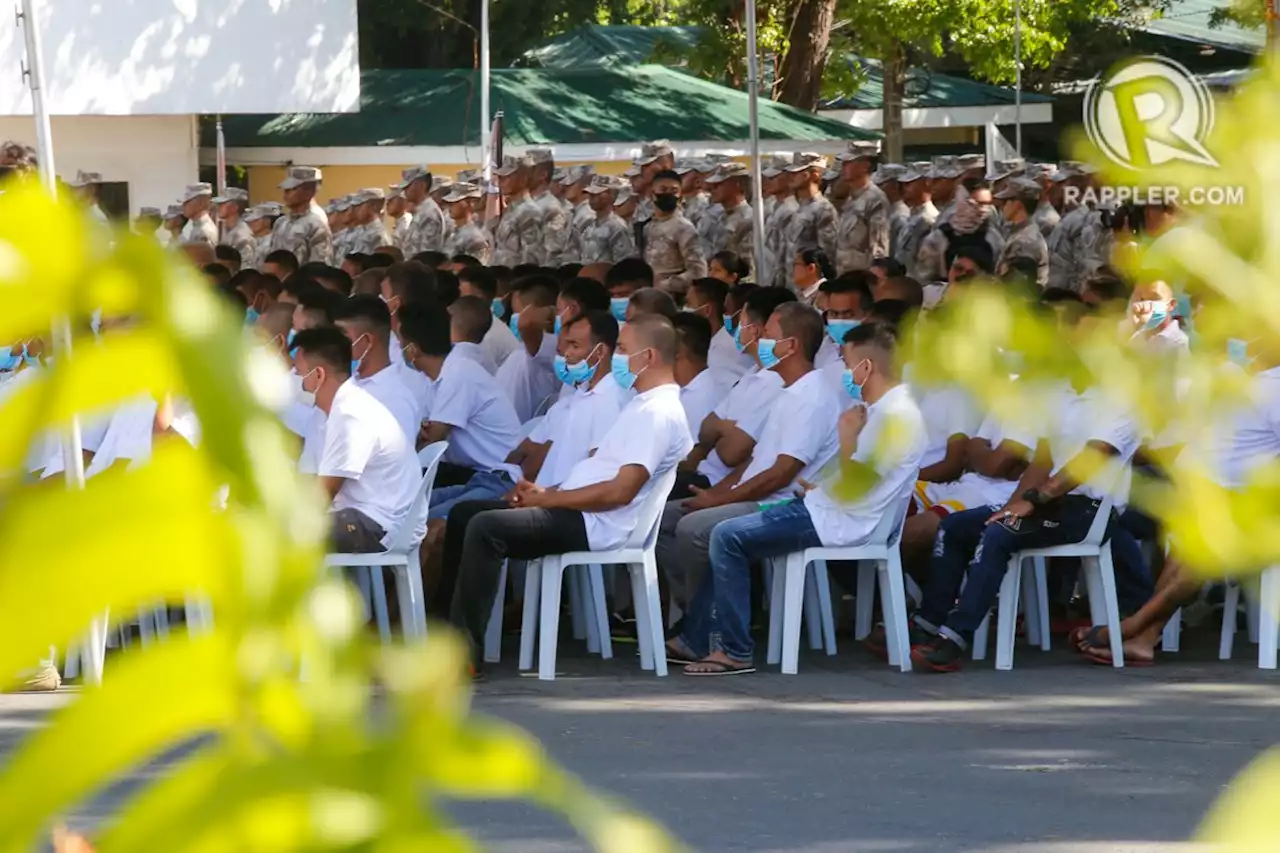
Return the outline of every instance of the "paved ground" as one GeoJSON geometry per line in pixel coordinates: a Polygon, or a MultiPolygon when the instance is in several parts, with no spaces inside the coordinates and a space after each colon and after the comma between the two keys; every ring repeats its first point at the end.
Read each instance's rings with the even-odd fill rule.
{"type": "MultiPolygon", "coordinates": [[[[1082,664],[1067,652],[1043,654],[1020,646],[1014,672],[997,674],[987,662],[952,676],[900,675],[848,644],[836,659],[804,657],[797,678],[772,673],[730,679],[694,680],[675,673],[665,681],[640,673],[629,657],[607,663],[569,656],[559,681],[544,684],[501,666],[478,692],[477,709],[519,723],[540,737],[554,757],[601,788],[627,798],[664,822],[697,850],[826,853],[950,853],[954,851],[1056,853],[1148,853],[1182,849],[1200,816],[1236,771],[1277,739],[1280,677],[1251,668],[1242,634],[1237,662],[1219,663],[1203,642],[1152,669],[1115,672],[1082,664]]],[[[492,849],[509,853],[559,853],[584,849],[559,821],[517,805],[465,804],[454,813],[492,849]]],[[[16,695],[0,699],[0,751],[35,725],[55,699],[16,695]]],[[[109,815],[118,793],[87,807],[79,821],[92,823],[109,815]]]]}

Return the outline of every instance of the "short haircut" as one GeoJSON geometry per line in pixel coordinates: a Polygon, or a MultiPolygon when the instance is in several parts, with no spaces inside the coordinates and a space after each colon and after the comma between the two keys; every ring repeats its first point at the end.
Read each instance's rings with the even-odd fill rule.
{"type": "Polygon", "coordinates": [[[558,282],[552,277],[534,274],[520,279],[514,282],[511,292],[519,294],[525,307],[541,307],[554,306],[559,289],[558,282]]]}
{"type": "Polygon", "coordinates": [[[630,304],[635,306],[637,310],[647,314],[655,314],[663,316],[673,321],[679,312],[674,300],[670,295],[664,291],[650,287],[635,291],[630,298],[630,304]]]}
{"type": "Polygon", "coordinates": [[[404,255],[402,250],[398,247],[389,245],[379,247],[372,257],[376,257],[380,255],[385,255],[391,258],[393,263],[404,262],[404,255]]]}
{"type": "Polygon", "coordinates": [[[822,315],[815,309],[798,301],[780,304],[775,310],[774,314],[784,335],[789,338],[794,338],[808,362],[813,362],[822,343],[825,331],[822,315]]]}
{"type": "Polygon", "coordinates": [[[454,264],[459,264],[464,267],[473,266],[479,266],[481,263],[479,259],[471,255],[459,253],[452,256],[450,260],[454,264]]]}
{"type": "Polygon", "coordinates": [[[734,276],[739,281],[750,274],[750,267],[748,261],[732,251],[725,251],[717,252],[710,260],[716,261],[725,271],[734,276]]]}
{"type": "Polygon", "coordinates": [[[661,315],[647,314],[636,318],[628,324],[636,336],[640,349],[653,349],[657,354],[660,362],[667,365],[673,364],[677,354],[677,339],[674,327],[669,319],[661,315]]]}
{"type": "Polygon", "coordinates": [[[1043,304],[1070,303],[1080,303],[1083,301],[1079,293],[1069,289],[1061,287],[1051,287],[1044,290],[1040,295],[1039,301],[1043,304]]]}
{"type": "Polygon", "coordinates": [[[567,263],[559,266],[556,270],[556,277],[564,282],[570,281],[577,277],[583,266],[581,263],[567,263]]]}
{"type": "Polygon", "coordinates": [[[458,330],[460,336],[464,341],[480,345],[489,330],[494,320],[491,301],[475,296],[462,296],[453,301],[448,307],[452,320],[452,327],[458,330]]]}
{"type": "Polygon", "coordinates": [[[673,325],[677,334],[679,347],[684,351],[696,362],[705,363],[708,358],[712,334],[710,321],[705,318],[694,313],[682,312],[674,319],[673,325]]]}
{"type": "Polygon", "coordinates": [[[367,267],[367,263],[370,257],[368,254],[356,252],[346,254],[343,260],[351,262],[357,266],[362,273],[367,267]]]}
{"type": "Polygon", "coordinates": [[[574,278],[563,285],[560,290],[560,297],[567,302],[572,302],[578,305],[585,311],[608,311],[610,303],[610,296],[608,290],[598,281],[588,278],[574,278]]]}
{"type": "Polygon", "coordinates": [[[1097,296],[1100,301],[1105,302],[1116,300],[1122,300],[1127,301],[1130,297],[1133,288],[1119,275],[1104,266],[1086,279],[1083,285],[1083,289],[1097,296]]]}
{"type": "Polygon", "coordinates": [[[399,261],[402,256],[398,257],[384,250],[379,251],[366,257],[365,270],[389,267],[393,264],[399,261]]]}
{"type": "Polygon", "coordinates": [[[682,178],[676,171],[669,169],[658,171],[653,177],[652,182],[655,183],[660,180],[672,180],[682,184],[682,178]]]}
{"type": "Polygon", "coordinates": [[[273,336],[278,335],[287,336],[292,326],[292,321],[294,306],[288,303],[275,303],[262,312],[259,324],[273,336]]]}
{"type": "Polygon", "coordinates": [[[590,323],[592,344],[603,344],[610,350],[616,349],[619,330],[618,321],[606,310],[590,310],[576,316],[568,322],[569,327],[581,322],[590,323]]]}
{"type": "Polygon", "coordinates": [[[321,279],[323,273],[331,268],[326,262],[320,261],[311,261],[301,265],[298,269],[298,272],[313,278],[321,279]]]}
{"type": "Polygon", "coordinates": [[[303,293],[315,290],[323,290],[319,284],[312,278],[295,273],[287,278],[281,283],[279,291],[281,295],[288,293],[300,298],[303,293]]]}
{"type": "Polygon", "coordinates": [[[443,357],[448,355],[451,349],[451,319],[447,310],[433,302],[408,303],[399,313],[399,338],[403,344],[411,343],[417,346],[425,355],[443,357]]]}
{"type": "Polygon", "coordinates": [[[318,313],[321,317],[322,321],[321,325],[332,326],[341,306],[348,300],[330,291],[317,286],[298,293],[298,305],[305,310],[318,313]]]}
{"type": "Polygon", "coordinates": [[[232,246],[224,244],[220,244],[214,247],[215,256],[218,260],[231,261],[238,270],[242,267],[242,257],[240,252],[232,246]]]}
{"type": "Polygon", "coordinates": [[[366,294],[380,296],[381,290],[381,283],[386,274],[381,268],[368,269],[356,276],[353,282],[352,296],[366,294]]]}
{"type": "Polygon", "coordinates": [[[730,287],[726,297],[726,304],[729,298],[733,299],[740,309],[745,305],[746,301],[750,294],[760,288],[760,285],[752,282],[740,282],[730,287]]]}
{"type": "Polygon", "coordinates": [[[889,325],[876,322],[868,322],[851,329],[846,335],[844,341],[845,345],[870,347],[878,353],[878,357],[874,359],[881,372],[893,377],[897,376],[895,356],[898,340],[898,331],[889,325]]]}
{"type": "Polygon", "coordinates": [[[510,269],[511,278],[514,280],[541,273],[541,268],[535,264],[518,264],[510,269]]]}
{"type": "Polygon", "coordinates": [[[965,258],[974,263],[980,271],[990,274],[994,271],[995,261],[992,249],[985,243],[967,243],[948,250],[949,265],[959,258],[965,258]]]}
{"type": "Polygon", "coordinates": [[[605,279],[605,286],[611,289],[615,286],[620,285],[631,284],[637,288],[650,287],[654,286],[654,273],[652,267],[641,258],[637,257],[623,259],[614,264],[607,273],[605,279]]]}
{"type": "Polygon", "coordinates": [[[249,302],[241,292],[235,289],[225,285],[217,286],[217,292],[237,309],[242,311],[248,308],[249,302]]]}
{"type": "Polygon", "coordinates": [[[416,260],[394,264],[387,268],[385,277],[388,281],[391,295],[400,297],[403,304],[418,302],[436,302],[436,281],[435,272],[416,260]]]}
{"type": "Polygon", "coordinates": [[[868,316],[868,320],[895,329],[900,327],[905,317],[920,307],[903,300],[897,299],[885,299],[874,302],[868,316]]]}
{"type": "Polygon", "coordinates": [[[273,276],[263,274],[254,269],[243,269],[232,277],[229,283],[231,287],[240,290],[251,301],[259,292],[266,291],[273,300],[278,297],[282,286],[278,279],[273,276]]]}
{"type": "Polygon", "coordinates": [[[270,263],[286,271],[286,274],[296,273],[299,269],[299,263],[297,257],[289,250],[280,249],[269,252],[262,263],[270,263]]]}
{"type": "Polygon", "coordinates": [[[825,251],[818,247],[809,247],[799,250],[798,257],[807,265],[812,265],[816,266],[822,278],[834,278],[836,274],[835,267],[825,251]]]}
{"type": "Polygon", "coordinates": [[[715,308],[716,313],[724,314],[725,300],[729,291],[729,285],[719,279],[708,277],[695,279],[690,285],[690,290],[696,290],[700,297],[715,308]]]}
{"type": "Polygon", "coordinates": [[[450,260],[443,252],[431,250],[427,250],[416,253],[412,256],[412,260],[420,262],[429,268],[433,270],[446,263],[450,260]]]}
{"type": "Polygon", "coordinates": [[[907,276],[886,279],[886,286],[891,287],[895,292],[900,294],[900,299],[909,305],[917,308],[923,306],[923,286],[917,279],[907,276]]]}
{"type": "Polygon", "coordinates": [[[217,263],[210,263],[202,266],[202,271],[208,276],[217,281],[220,285],[224,286],[228,285],[233,274],[223,264],[217,263]]]}
{"type": "Polygon", "coordinates": [[[883,269],[886,278],[902,276],[906,274],[906,269],[904,265],[894,257],[880,257],[873,260],[871,266],[883,269]]]}
{"type": "Polygon", "coordinates": [[[391,328],[391,318],[390,311],[380,297],[373,295],[355,295],[336,306],[336,320],[358,321],[366,324],[371,334],[383,340],[389,339],[391,328]]]}
{"type": "Polygon", "coordinates": [[[491,300],[497,297],[498,289],[498,277],[493,269],[488,268],[478,265],[464,267],[458,274],[460,282],[465,282],[481,292],[491,300]]]}
{"type": "Polygon", "coordinates": [[[350,364],[352,360],[352,343],[342,331],[330,326],[298,331],[292,343],[292,349],[305,353],[311,359],[318,361],[321,365],[337,375],[350,376],[350,364]]]}
{"type": "Polygon", "coordinates": [[[1009,282],[1016,279],[1023,285],[1036,285],[1038,276],[1038,264],[1036,260],[1026,257],[1015,257],[1006,261],[1006,270],[1003,280],[1009,282]]]}
{"type": "Polygon", "coordinates": [[[751,320],[753,325],[763,326],[776,309],[784,303],[797,301],[796,295],[788,289],[779,287],[759,287],[747,296],[743,308],[744,312],[751,320]]]}
{"type": "Polygon", "coordinates": [[[437,298],[440,303],[447,307],[459,298],[460,294],[459,278],[453,271],[439,268],[436,272],[436,284],[437,298]]]}
{"type": "Polygon", "coordinates": [[[322,281],[332,284],[336,291],[344,295],[350,295],[353,287],[353,280],[349,273],[337,267],[327,266],[322,270],[318,271],[314,276],[322,281]]]}
{"type": "Polygon", "coordinates": [[[859,296],[861,310],[866,311],[873,305],[874,298],[870,279],[874,280],[874,276],[865,271],[854,271],[844,273],[833,279],[823,282],[819,291],[831,294],[844,294],[853,293],[859,296]]]}

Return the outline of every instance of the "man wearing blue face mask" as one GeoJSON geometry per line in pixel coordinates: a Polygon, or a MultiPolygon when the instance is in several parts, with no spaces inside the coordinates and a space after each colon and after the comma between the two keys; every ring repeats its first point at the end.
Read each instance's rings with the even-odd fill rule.
{"type": "Polygon", "coordinates": [[[866,320],[874,302],[869,280],[871,276],[866,270],[847,273],[822,283],[819,296],[826,322],[826,333],[815,364],[835,391],[842,390],[840,377],[844,367],[840,354],[845,335],[866,320]]]}
{"type": "Polygon", "coordinates": [[[511,295],[512,316],[510,324],[522,346],[509,356],[499,369],[496,377],[499,385],[511,400],[522,424],[533,417],[546,399],[558,392],[559,384],[552,369],[556,349],[556,337],[553,332],[556,300],[559,288],[555,279],[541,275],[531,275],[515,281],[511,295]]]}
{"type": "MultiPolygon", "coordinates": [[[[729,285],[717,278],[706,277],[694,280],[686,294],[684,310],[702,317],[710,323],[712,335],[707,359],[708,367],[720,374],[739,378],[754,366],[751,357],[739,351],[734,344],[732,329],[725,326],[734,319],[727,316],[726,300],[729,293],[729,285]]],[[[750,289],[755,285],[745,285],[750,289]]]]}
{"type": "Polygon", "coordinates": [[[468,265],[457,271],[460,296],[471,296],[483,299],[490,304],[494,320],[480,345],[488,353],[495,367],[500,367],[512,353],[520,349],[520,343],[509,327],[506,306],[498,296],[498,279],[491,269],[478,265],[468,265]]]}
{"type": "Polygon", "coordinates": [[[641,258],[627,258],[613,265],[606,275],[604,283],[611,297],[610,310],[615,319],[621,324],[625,322],[628,302],[632,294],[640,289],[654,286],[654,270],[641,258]]]}
{"type": "Polygon", "coordinates": [[[346,300],[340,305],[335,322],[352,343],[352,380],[387,408],[405,433],[406,441],[415,443],[424,416],[414,391],[404,378],[405,368],[402,363],[393,364],[388,357],[388,344],[390,333],[390,313],[381,299],[372,295],[359,295],[346,300]]]}

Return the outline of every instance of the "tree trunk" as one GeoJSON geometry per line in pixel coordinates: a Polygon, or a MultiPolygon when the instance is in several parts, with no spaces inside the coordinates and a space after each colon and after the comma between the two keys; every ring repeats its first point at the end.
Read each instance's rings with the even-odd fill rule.
{"type": "Polygon", "coordinates": [[[780,79],[777,89],[777,100],[803,110],[814,110],[819,102],[822,78],[825,67],[837,0],[797,0],[792,19],[788,47],[781,62],[780,79]]]}
{"type": "Polygon", "coordinates": [[[904,162],[904,135],[902,121],[903,100],[905,87],[906,65],[905,51],[900,43],[894,42],[882,59],[883,81],[883,126],[884,139],[882,155],[887,161],[898,163],[904,162]]]}

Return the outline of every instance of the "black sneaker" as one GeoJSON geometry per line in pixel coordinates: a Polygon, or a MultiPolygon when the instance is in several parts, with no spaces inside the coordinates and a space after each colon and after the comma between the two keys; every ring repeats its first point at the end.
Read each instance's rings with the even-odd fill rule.
{"type": "Polygon", "coordinates": [[[940,635],[930,638],[929,642],[913,646],[910,657],[914,666],[920,666],[935,672],[954,672],[960,669],[966,652],[959,644],[949,638],[940,635]]]}
{"type": "MultiPolygon", "coordinates": [[[[874,655],[883,660],[888,660],[888,653],[886,633],[883,623],[878,623],[864,641],[864,646],[874,655]]],[[[936,637],[925,630],[912,620],[908,631],[909,646],[913,648],[918,645],[922,645],[934,641],[936,637]]]]}

